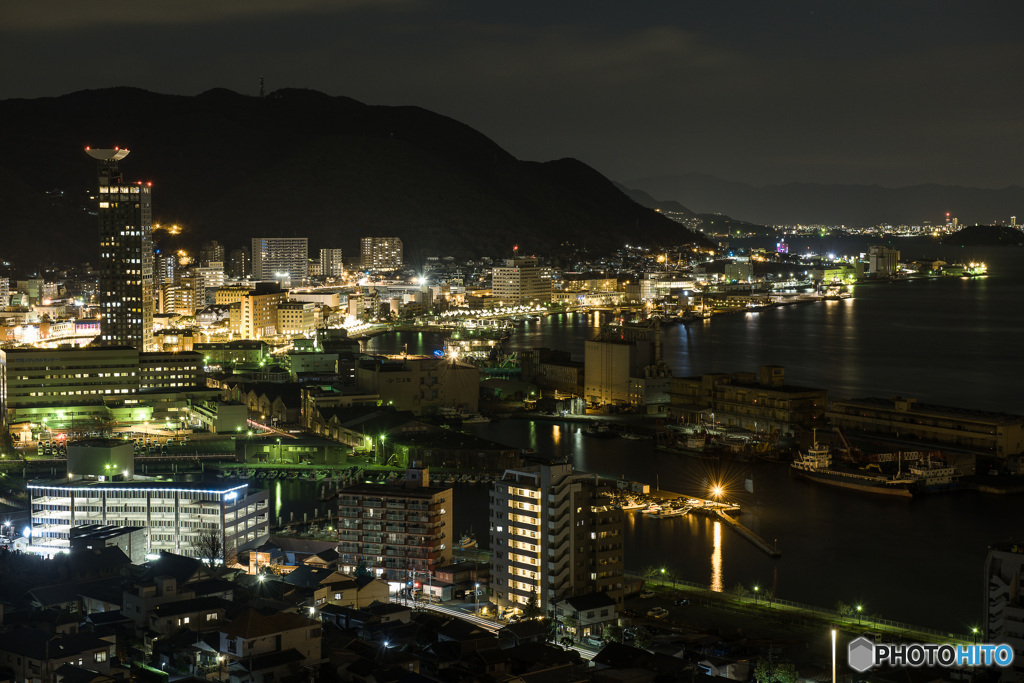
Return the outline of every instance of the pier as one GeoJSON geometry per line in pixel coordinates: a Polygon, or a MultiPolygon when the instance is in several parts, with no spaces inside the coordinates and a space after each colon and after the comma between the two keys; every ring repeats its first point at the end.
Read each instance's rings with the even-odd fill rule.
{"type": "MultiPolygon", "coordinates": [[[[773,558],[781,557],[781,553],[776,546],[771,546],[761,537],[727,514],[726,510],[722,509],[716,509],[711,512],[727,524],[752,543],[773,558]]],[[[735,509],[739,509],[737,505],[735,509]]]]}
{"type": "Polygon", "coordinates": [[[659,505],[655,511],[641,507],[631,507],[623,509],[632,512],[639,512],[647,519],[670,519],[694,513],[703,513],[721,520],[772,558],[780,558],[782,553],[778,549],[776,544],[771,544],[727,513],[741,510],[739,504],[733,502],[695,497],[659,489],[655,489],[648,494],[631,493],[634,482],[624,482],[628,485],[620,489],[630,503],[638,498],[647,500],[656,499],[671,501],[664,509],[659,505]]]}

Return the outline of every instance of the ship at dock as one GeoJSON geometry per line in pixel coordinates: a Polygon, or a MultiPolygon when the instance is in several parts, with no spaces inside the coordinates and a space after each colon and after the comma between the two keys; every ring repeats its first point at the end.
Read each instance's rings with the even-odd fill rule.
{"type": "Polygon", "coordinates": [[[805,453],[800,453],[798,458],[791,464],[791,472],[796,476],[822,484],[874,494],[907,498],[912,498],[918,481],[918,477],[900,471],[893,475],[841,469],[834,467],[830,450],[827,445],[818,443],[815,436],[813,444],[805,453]]]}

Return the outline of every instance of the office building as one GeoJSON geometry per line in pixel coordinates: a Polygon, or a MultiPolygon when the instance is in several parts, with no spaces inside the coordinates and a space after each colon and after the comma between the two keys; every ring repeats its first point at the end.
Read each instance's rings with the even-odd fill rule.
{"type": "Polygon", "coordinates": [[[361,268],[368,270],[393,270],[403,267],[403,244],[401,239],[396,237],[362,237],[361,242],[361,268]]]}
{"type": "Polygon", "coordinates": [[[621,608],[624,594],[624,513],[611,505],[606,494],[611,488],[611,483],[597,480],[594,475],[573,472],[571,464],[562,463],[506,471],[492,487],[489,510],[492,584],[493,600],[500,608],[524,608],[532,602],[545,614],[559,601],[575,596],[604,592],[621,608]]]}
{"type": "Polygon", "coordinates": [[[133,445],[122,440],[106,439],[89,439],[68,444],[67,476],[58,479],[31,481],[27,488],[32,501],[30,552],[52,555],[70,549],[73,528],[89,525],[106,525],[144,528],[146,553],[151,556],[165,551],[197,557],[203,544],[202,536],[217,535],[226,554],[262,543],[269,537],[268,491],[248,491],[248,484],[195,481],[170,481],[135,477],[133,445]]]}
{"type": "Polygon", "coordinates": [[[278,326],[278,334],[290,337],[299,336],[313,335],[316,329],[317,319],[317,307],[314,303],[297,301],[285,301],[277,304],[278,326]]]}
{"type": "Polygon", "coordinates": [[[338,248],[320,249],[320,261],[321,275],[324,277],[338,278],[343,277],[345,272],[342,249],[338,248]]]}
{"type": "Polygon", "coordinates": [[[3,423],[8,427],[22,422],[27,430],[67,430],[84,433],[97,430],[108,421],[139,422],[157,417],[161,419],[171,417],[186,405],[185,397],[217,392],[199,385],[202,355],[194,352],[168,353],[161,352],[143,353],[131,347],[85,347],[64,349],[0,349],[0,397],[3,423]],[[154,412],[154,408],[167,409],[164,413],[154,412]]]}
{"type": "Polygon", "coordinates": [[[304,284],[308,278],[308,238],[253,238],[251,251],[252,263],[252,278],[257,281],[278,281],[284,289],[304,284]]]}
{"type": "Polygon", "coordinates": [[[552,297],[552,286],[550,278],[545,278],[536,258],[517,258],[505,260],[505,265],[494,267],[492,271],[492,295],[505,305],[533,304],[550,302],[552,297]]]}
{"type": "Polygon", "coordinates": [[[452,513],[453,496],[451,487],[431,486],[428,468],[414,464],[406,470],[405,480],[397,484],[357,484],[345,487],[338,493],[338,534],[341,571],[351,572],[361,563],[377,574],[391,580],[413,580],[418,575],[425,578],[437,569],[450,563],[455,536],[452,513]]]}
{"type": "Polygon", "coordinates": [[[87,153],[99,162],[98,215],[100,246],[99,298],[101,318],[101,332],[96,342],[105,346],[131,346],[141,351],[151,351],[153,340],[153,259],[151,183],[124,184],[118,165],[130,152],[126,149],[86,149],[87,153]]]}

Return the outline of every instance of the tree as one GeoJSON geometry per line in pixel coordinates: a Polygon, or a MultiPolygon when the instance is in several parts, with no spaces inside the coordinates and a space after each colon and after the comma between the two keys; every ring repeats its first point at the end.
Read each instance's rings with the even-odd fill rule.
{"type": "Polygon", "coordinates": [[[603,638],[606,642],[622,643],[623,639],[623,628],[617,625],[608,623],[604,626],[602,634],[603,638]]]}
{"type": "Polygon", "coordinates": [[[524,618],[529,619],[533,619],[538,617],[542,614],[537,593],[535,589],[532,589],[527,603],[524,604],[523,610],[524,618]]]}
{"type": "Polygon", "coordinates": [[[211,568],[225,561],[225,550],[221,533],[216,529],[204,529],[198,533],[192,543],[192,547],[197,557],[208,564],[211,568]]]}
{"type": "Polygon", "coordinates": [[[841,601],[837,601],[836,606],[836,610],[840,617],[844,617],[851,616],[854,612],[853,606],[847,604],[841,601]]]}
{"type": "Polygon", "coordinates": [[[754,676],[756,683],[796,683],[798,676],[795,666],[791,663],[779,663],[760,657],[757,661],[754,671],[754,676]]]}
{"type": "Polygon", "coordinates": [[[10,456],[16,453],[15,445],[9,429],[3,428],[0,432],[0,453],[6,456],[10,456]]]}
{"type": "Polygon", "coordinates": [[[649,649],[653,642],[652,634],[644,626],[637,626],[634,641],[634,646],[641,649],[649,649]]]}
{"type": "Polygon", "coordinates": [[[372,577],[371,573],[366,566],[365,561],[361,560],[360,561],[355,570],[355,578],[364,580],[372,577]]]}
{"type": "Polygon", "coordinates": [[[732,588],[730,592],[737,597],[745,597],[749,595],[750,591],[743,584],[739,583],[732,588]]]}

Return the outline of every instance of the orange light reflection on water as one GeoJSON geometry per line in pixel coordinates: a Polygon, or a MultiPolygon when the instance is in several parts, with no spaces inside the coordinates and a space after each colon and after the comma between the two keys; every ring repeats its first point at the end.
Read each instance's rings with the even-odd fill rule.
{"type": "Polygon", "coordinates": [[[713,534],[713,550],[711,558],[711,575],[710,590],[718,592],[723,592],[722,561],[722,523],[715,520],[713,534]]]}

